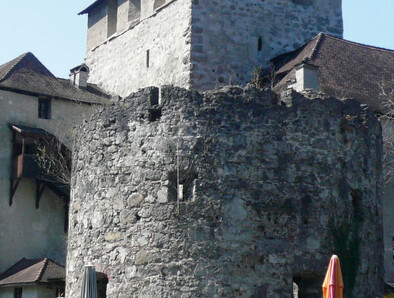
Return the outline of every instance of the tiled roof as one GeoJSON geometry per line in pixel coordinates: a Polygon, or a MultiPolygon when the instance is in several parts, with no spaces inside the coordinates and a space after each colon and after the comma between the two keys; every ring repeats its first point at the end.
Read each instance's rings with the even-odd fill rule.
{"type": "Polygon", "coordinates": [[[29,259],[23,258],[15,264],[0,275],[0,287],[5,286],[26,284],[47,283],[63,281],[65,280],[65,268],[58,264],[47,258],[37,259],[29,259]]]}
{"type": "Polygon", "coordinates": [[[89,103],[104,103],[108,96],[97,87],[89,84],[86,90],[80,89],[72,85],[68,80],[56,78],[32,53],[25,53],[15,59],[0,66],[0,89],[48,96],[89,103]]]}
{"type": "Polygon", "coordinates": [[[288,80],[294,77],[294,67],[299,64],[305,61],[318,67],[319,86],[322,91],[333,96],[340,97],[353,97],[362,103],[368,104],[377,111],[385,113],[385,98],[380,96],[381,90],[380,88],[381,84],[394,84],[394,51],[356,43],[321,33],[309,42],[297,50],[287,55],[282,55],[273,60],[279,67],[277,74],[284,78],[274,87],[278,91],[285,90],[288,80]]]}

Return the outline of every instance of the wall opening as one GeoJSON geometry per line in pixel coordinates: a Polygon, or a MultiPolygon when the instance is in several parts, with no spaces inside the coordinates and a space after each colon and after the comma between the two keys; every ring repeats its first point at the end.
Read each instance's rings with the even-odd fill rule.
{"type": "Polygon", "coordinates": [[[141,13],[141,0],[129,0],[128,20],[131,24],[136,23],[140,21],[141,13]]]}
{"type": "Polygon", "coordinates": [[[155,10],[160,7],[164,5],[166,2],[165,0],[155,0],[154,5],[154,10],[155,10]]]}
{"type": "Polygon", "coordinates": [[[97,291],[97,298],[106,298],[107,296],[106,294],[107,290],[108,278],[106,274],[101,272],[96,272],[97,291]]]}
{"type": "Polygon", "coordinates": [[[322,288],[321,287],[324,280],[324,275],[316,272],[301,272],[293,274],[293,297],[305,298],[309,298],[320,297],[322,292],[322,288]]]}
{"type": "Polygon", "coordinates": [[[38,118],[43,119],[51,119],[51,99],[49,98],[39,98],[38,101],[38,118]]]}
{"type": "Polygon", "coordinates": [[[196,179],[199,177],[196,173],[189,170],[175,170],[168,173],[168,179],[169,183],[168,188],[168,201],[177,202],[188,202],[193,201],[196,179]]]}
{"type": "Polygon", "coordinates": [[[313,5],[314,0],[292,0],[292,2],[296,4],[308,6],[313,5]]]}
{"type": "Polygon", "coordinates": [[[117,2],[119,1],[115,0],[108,0],[107,13],[107,37],[109,37],[116,33],[117,29],[117,2]]]}
{"type": "Polygon", "coordinates": [[[257,49],[258,51],[262,51],[262,47],[263,43],[262,41],[262,37],[261,36],[258,38],[258,42],[257,49]]]}
{"type": "Polygon", "coordinates": [[[352,202],[353,212],[353,216],[355,220],[359,221],[359,222],[363,220],[362,200],[362,193],[360,190],[356,189],[351,191],[352,202]]]}
{"type": "Polygon", "coordinates": [[[150,50],[147,50],[146,53],[146,67],[149,68],[150,66],[150,50]]]}
{"type": "Polygon", "coordinates": [[[153,122],[159,120],[161,118],[162,112],[161,108],[156,108],[158,109],[150,109],[149,112],[148,120],[151,122],[153,122]]]}

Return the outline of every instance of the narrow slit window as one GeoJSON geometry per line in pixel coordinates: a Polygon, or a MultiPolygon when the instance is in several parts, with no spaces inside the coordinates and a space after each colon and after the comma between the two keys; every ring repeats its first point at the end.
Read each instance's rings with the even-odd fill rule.
{"type": "Polygon", "coordinates": [[[171,171],[168,175],[169,184],[168,189],[168,201],[173,202],[192,202],[194,197],[196,180],[198,177],[196,173],[188,170],[180,170],[178,171],[171,171]]]}
{"type": "Polygon", "coordinates": [[[150,66],[150,50],[147,50],[146,53],[146,67],[149,68],[150,66]]]}
{"type": "Polygon", "coordinates": [[[258,39],[258,43],[257,47],[258,51],[262,51],[262,45],[263,45],[262,41],[262,37],[260,36],[258,39]]]}

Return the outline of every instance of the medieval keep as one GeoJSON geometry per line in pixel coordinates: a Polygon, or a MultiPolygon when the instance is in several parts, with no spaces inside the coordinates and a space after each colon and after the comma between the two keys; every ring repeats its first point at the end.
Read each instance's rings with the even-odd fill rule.
{"type": "Polygon", "coordinates": [[[392,259],[392,181],[383,188],[382,161],[385,154],[381,141],[393,128],[385,88],[373,82],[389,82],[394,69],[394,51],[361,45],[343,40],[341,0],[220,0],[98,0],[79,13],[88,16],[87,52],[84,63],[70,70],[70,80],[55,78],[30,52],[0,66],[0,101],[11,113],[0,113],[1,132],[6,142],[0,146],[1,218],[1,253],[0,297],[11,297],[24,294],[33,297],[64,294],[64,265],[67,273],[65,297],[76,297],[80,293],[83,268],[90,263],[97,269],[98,297],[320,297],[323,278],[330,256],[335,253],[341,258],[346,297],[373,297],[383,295],[384,280],[394,282],[392,259]],[[70,185],[63,185],[37,169],[33,157],[38,139],[54,138],[73,152],[73,173],[70,185]],[[64,134],[70,131],[78,131],[72,137],[64,134]],[[24,222],[25,213],[32,222],[24,222]]]}

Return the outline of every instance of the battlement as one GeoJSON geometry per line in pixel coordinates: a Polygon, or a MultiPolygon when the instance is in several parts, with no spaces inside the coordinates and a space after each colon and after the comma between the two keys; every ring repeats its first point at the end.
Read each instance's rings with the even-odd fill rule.
{"type": "Polygon", "coordinates": [[[325,32],[341,38],[343,33],[341,0],[268,0],[264,1],[250,0],[241,1],[237,0],[217,1],[205,0],[102,0],[96,2],[82,12],[88,14],[88,39],[86,63],[90,69],[90,81],[98,84],[110,93],[126,96],[131,92],[147,86],[171,84],[189,89],[207,90],[222,85],[248,82],[252,71],[258,65],[266,66],[268,60],[279,54],[293,50],[307,41],[320,32],[325,32]]]}
{"type": "Polygon", "coordinates": [[[105,107],[84,124],[74,155],[75,172],[72,181],[73,194],[70,205],[70,224],[67,266],[67,297],[75,297],[80,291],[83,265],[90,263],[110,277],[107,289],[107,296],[170,297],[228,297],[233,296],[254,297],[292,297],[293,282],[298,283],[300,296],[319,296],[329,256],[335,252],[342,256],[341,263],[349,297],[371,297],[383,291],[381,188],[381,165],[382,145],[380,125],[372,110],[353,100],[344,101],[312,93],[306,97],[297,93],[290,94],[284,103],[278,102],[270,91],[249,87],[228,87],[205,93],[170,87],[144,89],[110,106],[105,107]]]}

